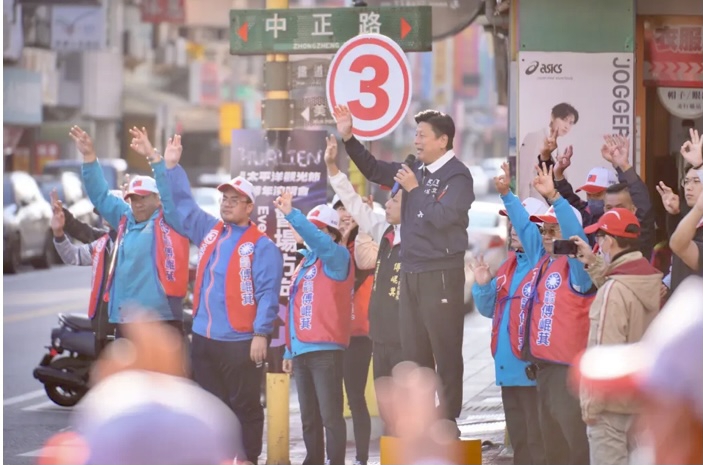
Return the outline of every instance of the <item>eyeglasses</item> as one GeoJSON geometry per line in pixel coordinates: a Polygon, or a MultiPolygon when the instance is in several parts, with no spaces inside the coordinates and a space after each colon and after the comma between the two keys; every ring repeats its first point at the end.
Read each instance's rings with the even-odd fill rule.
{"type": "Polygon", "coordinates": [[[695,177],[691,178],[683,178],[681,182],[681,186],[683,187],[687,187],[685,186],[690,183],[695,184],[700,184],[700,178],[698,177],[695,177]]]}
{"type": "Polygon", "coordinates": [[[228,198],[226,197],[222,197],[220,201],[222,205],[223,204],[230,204],[235,207],[237,207],[240,203],[244,203],[246,204],[251,203],[250,199],[243,199],[239,197],[228,198]]]}
{"type": "Polygon", "coordinates": [[[540,233],[541,235],[546,236],[546,235],[555,236],[561,233],[560,227],[549,228],[545,228],[544,226],[541,227],[539,227],[540,233]]]}

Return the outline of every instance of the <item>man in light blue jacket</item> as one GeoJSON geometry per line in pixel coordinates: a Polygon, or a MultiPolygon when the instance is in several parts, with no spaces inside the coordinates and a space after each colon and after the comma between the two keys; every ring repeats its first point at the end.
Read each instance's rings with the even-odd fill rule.
{"type": "MultiPolygon", "coordinates": [[[[545,464],[544,444],[539,423],[536,381],[528,378],[526,372],[529,362],[521,360],[515,350],[515,343],[517,336],[514,326],[509,331],[509,322],[519,320],[519,307],[522,300],[522,290],[525,280],[529,278],[538,261],[534,252],[531,257],[525,252],[514,227],[510,224],[510,246],[512,250],[508,258],[496,272],[496,277],[492,277],[490,269],[481,257],[472,267],[475,278],[472,292],[478,311],[484,316],[493,319],[493,326],[491,347],[495,362],[496,384],[501,387],[502,400],[506,421],[506,425],[514,453],[514,464],[524,464],[541,465],[545,464]],[[499,279],[501,288],[497,289],[499,279]]],[[[547,211],[547,206],[543,201],[531,197],[522,202],[528,215],[541,215],[547,211]]],[[[538,225],[531,222],[528,227],[538,231],[538,225]]],[[[507,217],[507,211],[501,210],[500,214],[507,217]]]]}
{"type": "MultiPolygon", "coordinates": [[[[139,176],[132,179],[125,197],[130,203],[111,195],[101,167],[98,162],[91,138],[84,130],[74,126],[70,133],[83,157],[82,175],[88,196],[101,215],[119,233],[116,240],[117,256],[115,267],[108,274],[107,290],[101,298],[109,300],[109,321],[118,325],[118,337],[122,333],[120,325],[134,321],[129,308],[138,308],[149,313],[150,317],[167,322],[182,333],[183,299],[187,291],[188,277],[188,241],[176,232],[181,229],[171,196],[167,194],[160,196],[154,178],[139,176]]],[[[165,177],[165,166],[159,154],[153,152],[150,157],[155,178],[165,177]]]]}
{"type": "Polygon", "coordinates": [[[289,313],[287,321],[287,345],[283,368],[286,373],[294,372],[300,406],[304,440],[307,453],[303,465],[320,465],[325,463],[325,449],[330,465],[344,465],[346,448],[346,425],[343,415],[343,351],[349,344],[351,332],[351,308],[354,279],[353,266],[348,248],[339,244],[342,236],[339,230],[339,214],[325,203],[316,207],[304,216],[301,211],[292,207],[292,195],[284,192],[274,203],[292,227],[304,239],[307,249],[300,252],[305,256],[293,275],[289,301],[289,313]]]}

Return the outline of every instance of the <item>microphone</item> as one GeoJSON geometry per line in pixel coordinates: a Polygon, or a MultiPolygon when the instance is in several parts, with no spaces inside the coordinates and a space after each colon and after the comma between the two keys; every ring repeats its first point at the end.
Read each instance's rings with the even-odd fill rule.
{"type": "MultiPolygon", "coordinates": [[[[415,155],[411,154],[409,154],[406,158],[404,162],[404,164],[411,168],[412,170],[412,165],[416,160],[416,159],[415,155]]],[[[394,197],[400,189],[401,185],[397,182],[396,182],[393,187],[391,191],[391,197],[394,197]]]]}

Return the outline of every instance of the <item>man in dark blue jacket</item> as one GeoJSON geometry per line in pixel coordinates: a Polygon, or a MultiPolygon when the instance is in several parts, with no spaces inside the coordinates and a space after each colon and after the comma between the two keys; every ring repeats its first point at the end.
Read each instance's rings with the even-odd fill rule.
{"type": "Polygon", "coordinates": [[[430,109],[416,115],[417,129],[414,143],[418,160],[410,166],[376,160],[353,135],[352,117],[347,107],[339,106],[334,109],[337,128],[344,142],[347,153],[368,180],[391,188],[397,181],[403,188],[401,219],[403,238],[401,245],[400,310],[401,345],[405,359],[437,370],[442,386],[439,396],[443,412],[448,419],[455,420],[461,413],[462,399],[463,363],[462,350],[464,318],[463,297],[465,280],[464,257],[468,244],[468,211],[474,199],[473,180],[468,168],[454,156],[453,145],[455,126],[450,116],[430,109]]]}

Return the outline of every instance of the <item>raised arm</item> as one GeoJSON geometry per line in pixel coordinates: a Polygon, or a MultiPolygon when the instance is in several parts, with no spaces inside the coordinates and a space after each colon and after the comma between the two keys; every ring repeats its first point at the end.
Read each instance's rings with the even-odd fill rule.
{"type": "Polygon", "coordinates": [[[377,260],[379,247],[379,243],[375,241],[369,234],[359,231],[355,240],[354,255],[354,259],[357,269],[362,270],[370,270],[375,268],[377,260]]]}
{"type": "Polygon", "coordinates": [[[54,238],[54,245],[63,262],[70,265],[92,265],[90,244],[84,244],[77,246],[71,243],[64,234],[65,218],[64,211],[55,189],[50,194],[53,215],[50,221],[50,225],[54,238]]]}
{"type": "Polygon", "coordinates": [[[105,179],[103,171],[97,159],[92,141],[89,135],[79,127],[73,126],[70,131],[70,135],[76,143],[78,150],[83,155],[82,176],[86,191],[90,200],[98,211],[111,225],[115,225],[119,224],[121,217],[126,214],[131,214],[131,209],[127,203],[109,193],[109,187],[105,179]]]}
{"type": "Polygon", "coordinates": [[[180,233],[198,246],[218,220],[201,209],[193,199],[187,175],[179,163],[182,153],[182,148],[179,134],[170,139],[164,154],[163,161],[159,160],[150,143],[145,129],[140,130],[136,127],[129,130],[133,137],[132,148],[147,158],[153,157],[154,161],[152,165],[158,189],[162,199],[166,221],[180,233]]]}
{"type": "Polygon", "coordinates": [[[472,293],[476,307],[481,315],[492,319],[494,313],[497,293],[497,279],[491,276],[490,267],[483,259],[483,257],[479,257],[478,262],[470,264],[475,277],[475,281],[472,287],[472,293]]]}
{"type": "Polygon", "coordinates": [[[383,235],[388,226],[385,215],[376,214],[371,207],[364,202],[362,197],[356,193],[353,186],[345,174],[339,170],[336,162],[337,158],[337,145],[336,138],[331,134],[327,140],[327,148],[325,154],[325,161],[328,171],[328,178],[333,189],[340,199],[346,209],[358,224],[360,230],[371,235],[374,241],[380,243],[383,235]]]}
{"type": "Polygon", "coordinates": [[[292,196],[288,191],[279,197],[274,201],[274,205],[285,215],[285,218],[322,262],[326,270],[330,272],[330,276],[340,281],[346,279],[349,272],[349,266],[351,258],[350,254],[347,248],[341,246],[334,241],[331,236],[321,230],[309,221],[301,211],[292,207],[292,196]]]}
{"type": "Polygon", "coordinates": [[[390,187],[394,185],[394,178],[396,174],[401,167],[400,163],[380,161],[375,158],[353,135],[352,131],[353,127],[352,114],[346,106],[337,106],[334,110],[334,116],[337,122],[337,127],[338,131],[342,137],[346,151],[363,175],[372,182],[390,187]]]}
{"type": "Polygon", "coordinates": [[[510,173],[508,163],[503,163],[502,168],[504,173],[494,178],[494,183],[497,191],[498,191],[505,206],[507,214],[523,246],[524,251],[531,263],[536,264],[545,252],[542,242],[542,237],[537,225],[530,220],[529,215],[525,208],[517,197],[510,191],[510,173]]]}
{"type": "Polygon", "coordinates": [[[700,195],[693,207],[681,220],[675,230],[670,239],[669,245],[673,253],[677,255],[688,267],[697,272],[701,270],[701,250],[703,247],[703,243],[693,241],[698,227],[703,219],[703,195],[700,195]]]}

